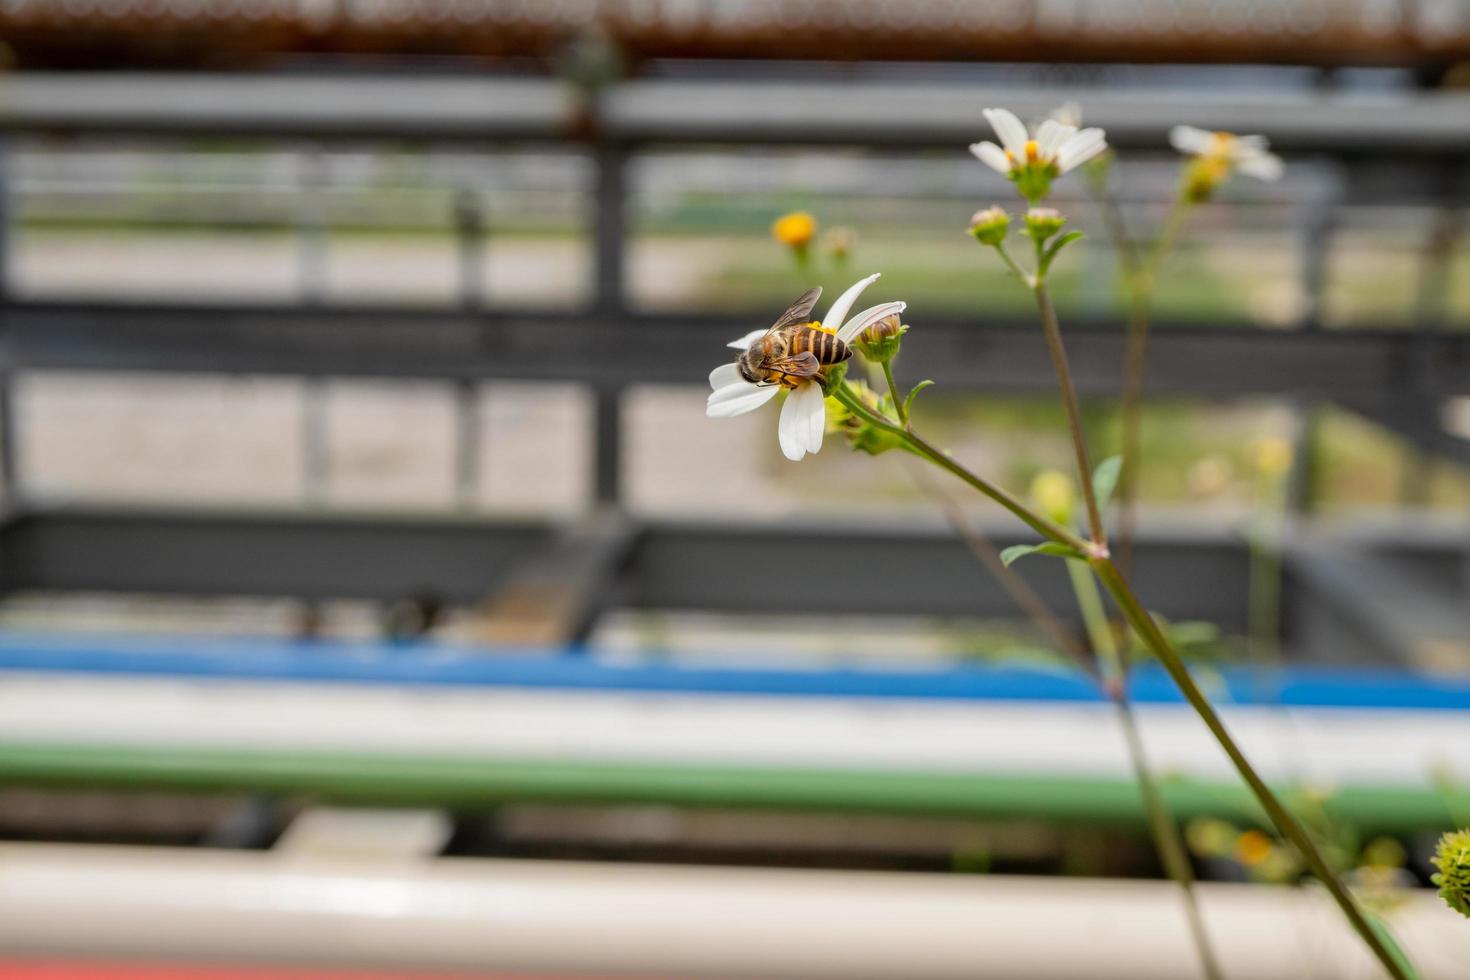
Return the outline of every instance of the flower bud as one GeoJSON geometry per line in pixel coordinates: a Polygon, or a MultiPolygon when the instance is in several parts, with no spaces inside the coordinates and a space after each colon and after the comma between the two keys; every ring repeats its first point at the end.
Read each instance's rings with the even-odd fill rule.
{"type": "Polygon", "coordinates": [[[1038,508],[1050,519],[1056,523],[1065,526],[1071,525],[1075,511],[1076,496],[1072,480],[1060,471],[1048,469],[1040,471],[1033,479],[1030,488],[1030,493],[1038,508]]]}
{"type": "Polygon", "coordinates": [[[1470,919],[1470,830],[1460,830],[1442,835],[1431,861],[1438,870],[1431,878],[1432,883],[1438,886],[1440,895],[1450,907],[1470,919]]]}
{"type": "Polygon", "coordinates": [[[1002,244],[1008,233],[1011,218],[1004,210],[996,205],[977,212],[973,215],[969,230],[970,234],[983,244],[992,246],[1002,244]]]}
{"type": "Polygon", "coordinates": [[[799,252],[804,252],[817,232],[817,222],[809,212],[799,211],[786,214],[776,219],[771,228],[772,234],[777,241],[799,252]]]}
{"type": "Polygon", "coordinates": [[[878,363],[888,363],[898,354],[902,336],[909,330],[908,326],[901,324],[900,314],[893,314],[870,325],[854,340],[853,345],[866,359],[878,363]]]}
{"type": "MultiPolygon", "coordinates": [[[[829,396],[826,401],[827,433],[842,435],[854,451],[861,451],[875,456],[892,449],[905,447],[903,440],[889,431],[874,426],[855,415],[839,400],[829,396]]],[[[848,382],[848,389],[857,396],[860,401],[875,413],[887,416],[892,414],[892,401],[887,395],[880,396],[859,379],[848,382]]]]}
{"type": "Polygon", "coordinates": [[[1025,215],[1026,234],[1038,242],[1043,242],[1052,237],[1059,232],[1066,222],[1065,217],[1055,209],[1032,207],[1025,215]]]}
{"type": "Polygon", "coordinates": [[[818,378],[825,396],[829,396],[844,382],[847,371],[848,364],[844,362],[827,367],[818,378]]]}
{"type": "Polygon", "coordinates": [[[823,236],[823,241],[826,251],[834,262],[843,263],[849,259],[857,243],[857,234],[853,229],[845,227],[834,227],[823,236]]]}
{"type": "Polygon", "coordinates": [[[1217,858],[1226,856],[1232,853],[1238,830],[1232,825],[1216,818],[1199,817],[1191,821],[1186,828],[1186,839],[1190,848],[1199,856],[1217,858]]]}

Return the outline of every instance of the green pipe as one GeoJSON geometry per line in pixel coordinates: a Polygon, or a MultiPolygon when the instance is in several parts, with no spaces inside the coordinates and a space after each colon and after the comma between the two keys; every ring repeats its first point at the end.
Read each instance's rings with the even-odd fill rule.
{"type": "MultiPolygon", "coordinates": [[[[323,801],[384,805],[482,806],[517,801],[573,803],[653,803],[700,807],[836,810],[990,818],[1037,818],[1068,822],[1140,824],[1144,815],[1132,780],[1060,775],[767,768],[366,755],[362,754],[200,750],[171,748],[0,744],[0,785],[206,792],[246,792],[304,796],[323,801]]],[[[1368,831],[1406,831],[1449,827],[1451,809],[1470,808],[1470,791],[1440,793],[1431,788],[1346,787],[1326,802],[1329,814],[1368,831]]],[[[1167,806],[1178,820],[1207,814],[1243,822],[1265,823],[1249,792],[1233,784],[1167,777],[1159,783],[1167,806]]]]}

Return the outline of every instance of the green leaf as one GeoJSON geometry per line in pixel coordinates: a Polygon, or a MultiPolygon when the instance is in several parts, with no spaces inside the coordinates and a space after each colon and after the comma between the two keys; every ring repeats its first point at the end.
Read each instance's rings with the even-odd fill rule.
{"type": "Polygon", "coordinates": [[[1027,544],[1010,546],[1000,553],[1000,557],[1004,565],[1008,566],[1018,559],[1030,554],[1041,554],[1060,557],[1075,558],[1083,558],[1082,554],[1070,546],[1056,542],[1047,542],[1033,545],[1027,544]]]}
{"type": "Polygon", "coordinates": [[[908,394],[905,399],[903,407],[904,411],[903,413],[906,418],[911,416],[911,408],[916,396],[923,390],[935,384],[931,379],[925,379],[914,386],[908,394]]]}
{"type": "Polygon", "coordinates": [[[1380,916],[1366,908],[1362,908],[1363,914],[1369,925],[1382,943],[1407,980],[1423,980],[1423,975],[1415,966],[1380,916]]]}
{"type": "Polygon", "coordinates": [[[1054,260],[1061,250],[1068,245],[1083,237],[1083,231],[1072,231],[1057,237],[1039,258],[1039,265],[1038,276],[1045,276],[1054,260]]]}
{"type": "Polygon", "coordinates": [[[1117,485],[1121,472],[1123,461],[1123,456],[1112,456],[1099,463],[1093,473],[1093,489],[1099,510],[1105,509],[1117,485]]]}

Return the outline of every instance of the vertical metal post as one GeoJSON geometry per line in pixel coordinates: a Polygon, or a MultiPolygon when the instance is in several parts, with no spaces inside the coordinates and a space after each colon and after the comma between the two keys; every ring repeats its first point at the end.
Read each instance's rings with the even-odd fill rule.
{"type": "Polygon", "coordinates": [[[455,383],[456,415],[455,466],[456,505],[462,510],[469,511],[474,510],[478,502],[481,427],[479,396],[480,388],[474,379],[461,379],[455,383]]]}
{"type": "Polygon", "coordinates": [[[594,158],[596,169],[595,202],[595,286],[593,304],[597,312],[609,316],[618,316],[626,311],[625,282],[625,262],[628,152],[626,146],[610,141],[596,143],[594,158]]]}
{"type": "Polygon", "coordinates": [[[302,407],[303,492],[308,506],[320,506],[325,503],[329,475],[327,421],[327,380],[313,375],[303,380],[302,407]]]}
{"type": "MultiPolygon", "coordinates": [[[[21,503],[21,478],[19,470],[19,433],[15,400],[15,376],[9,331],[2,331],[3,344],[0,348],[0,491],[4,508],[13,509],[21,503]]],[[[9,141],[0,137],[0,326],[3,326],[5,312],[9,305],[10,293],[10,277],[12,190],[12,160],[9,141]]]]}
{"type": "Polygon", "coordinates": [[[1321,408],[1316,403],[1306,402],[1294,405],[1294,429],[1292,433],[1293,455],[1285,490],[1285,503],[1287,514],[1296,518],[1310,514],[1315,504],[1317,477],[1317,458],[1316,454],[1321,408]]]}
{"type": "Polygon", "coordinates": [[[1322,325],[1324,298],[1328,283],[1328,263],[1332,238],[1338,223],[1338,211],[1343,192],[1341,175],[1334,175],[1331,188],[1318,195],[1316,200],[1308,202],[1302,235],[1302,289],[1303,305],[1298,318],[1298,328],[1315,329],[1322,325]]]}
{"type": "Polygon", "coordinates": [[[1441,329],[1445,323],[1452,259],[1465,234],[1465,216],[1462,208],[1446,203],[1437,209],[1428,229],[1422,252],[1419,279],[1415,300],[1415,327],[1419,330],[1429,331],[1441,329]]]}
{"type": "Polygon", "coordinates": [[[595,448],[594,493],[596,504],[616,504],[620,502],[622,477],[621,466],[622,431],[621,390],[610,387],[598,387],[595,392],[595,448]]]}
{"type": "Polygon", "coordinates": [[[473,311],[482,307],[484,299],[483,269],[485,249],[485,225],[482,202],[478,194],[466,187],[457,192],[453,203],[459,271],[459,303],[464,309],[473,311]]]}
{"type": "Polygon", "coordinates": [[[297,217],[297,253],[298,289],[303,301],[309,304],[321,303],[325,298],[327,289],[327,237],[324,193],[328,180],[326,160],[320,146],[311,146],[301,151],[298,157],[300,206],[297,217]]]}

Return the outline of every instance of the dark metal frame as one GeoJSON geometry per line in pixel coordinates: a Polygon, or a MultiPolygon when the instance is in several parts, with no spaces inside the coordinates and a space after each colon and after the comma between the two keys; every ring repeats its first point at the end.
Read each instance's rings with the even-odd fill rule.
{"type": "MultiPolygon", "coordinates": [[[[11,436],[10,375],[31,368],[441,378],[467,388],[477,379],[552,379],[584,382],[595,390],[597,497],[610,505],[620,498],[620,392],[635,383],[699,383],[724,342],[751,318],[631,311],[623,291],[628,165],[636,153],[695,145],[953,149],[982,135],[983,94],[950,88],[639,82],[584,100],[550,82],[437,79],[21,75],[8,81],[0,132],[180,136],[212,134],[334,142],[391,139],[467,142],[497,150],[534,143],[572,147],[595,162],[595,284],[591,309],[571,314],[484,306],[477,283],[465,278],[461,309],[433,311],[324,305],[308,294],[300,304],[247,305],[8,301],[0,311],[0,426],[11,436]]],[[[28,510],[8,437],[1,458],[12,508],[0,531],[4,589],[96,589],[390,598],[430,592],[459,603],[562,579],[572,583],[566,639],[582,639],[606,606],[1005,615],[1010,605],[945,530],[885,534],[852,528],[679,526],[597,517],[581,531],[447,519],[410,522],[304,516],[28,510]],[[782,554],[782,575],[768,573],[775,553],[782,554]],[[882,576],[870,556],[882,548],[882,576]]],[[[1436,400],[1470,391],[1470,333],[1445,331],[1433,267],[1455,243],[1428,252],[1420,325],[1411,330],[1326,331],[1316,322],[1337,206],[1363,199],[1431,203],[1451,214],[1463,205],[1470,154],[1470,104],[1428,94],[1385,104],[1346,97],[1208,101],[1105,93],[1089,99],[1088,114],[1120,148],[1161,150],[1169,121],[1268,133],[1279,149],[1334,172],[1336,191],[1310,210],[1302,267],[1311,308],[1297,330],[1265,331],[1227,324],[1158,324],[1152,347],[1152,391],[1221,397],[1260,392],[1347,404],[1407,435],[1423,448],[1465,460],[1465,444],[1433,420],[1436,400]]],[[[1032,323],[992,318],[984,323],[925,321],[925,342],[905,352],[906,368],[960,391],[1048,391],[1054,382],[1032,323]]],[[[1235,632],[1244,628],[1245,551],[1237,541],[1197,536],[1145,539],[1138,566],[1142,593],[1166,616],[1213,619],[1235,632]]],[[[1345,602],[1373,578],[1374,547],[1357,548],[1367,568],[1308,549],[1288,553],[1289,624],[1345,624],[1332,635],[1370,640],[1395,658],[1413,658],[1421,631],[1382,603],[1345,602]]],[[[1088,395],[1115,394],[1123,352],[1118,323],[1070,322],[1069,345],[1079,383],[1088,395]]],[[[1443,595],[1428,591],[1433,631],[1455,623],[1464,576],[1443,595]]],[[[1041,115],[1055,99],[1051,93],[1008,93],[1005,101],[1024,115],[1041,115]]],[[[457,223],[465,252],[479,247],[484,216],[461,209],[457,223]]],[[[1065,606],[1065,585],[1038,569],[1040,589],[1065,606]]],[[[473,440],[461,436],[460,478],[474,472],[473,440]]],[[[1435,546],[1435,568],[1465,568],[1464,559],[1435,546]]],[[[1339,656],[1369,655],[1349,642],[1339,656]]]]}

